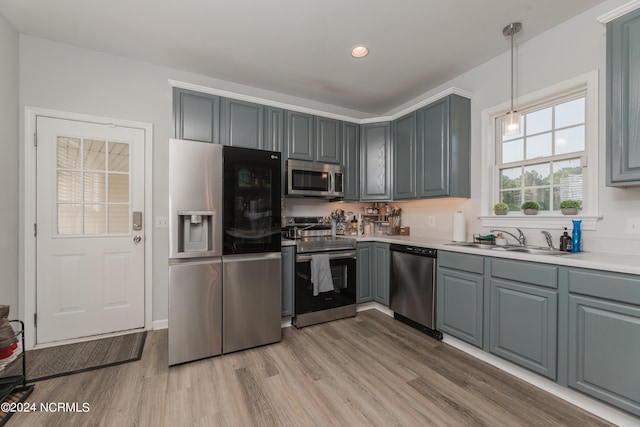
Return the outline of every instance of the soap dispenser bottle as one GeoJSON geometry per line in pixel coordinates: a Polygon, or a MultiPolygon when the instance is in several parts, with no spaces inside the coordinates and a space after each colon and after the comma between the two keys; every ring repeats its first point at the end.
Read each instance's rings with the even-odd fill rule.
{"type": "Polygon", "coordinates": [[[560,236],[560,248],[559,246],[560,251],[564,251],[569,252],[571,251],[572,243],[572,239],[568,234],[567,227],[564,227],[564,231],[563,235],[560,236]]]}

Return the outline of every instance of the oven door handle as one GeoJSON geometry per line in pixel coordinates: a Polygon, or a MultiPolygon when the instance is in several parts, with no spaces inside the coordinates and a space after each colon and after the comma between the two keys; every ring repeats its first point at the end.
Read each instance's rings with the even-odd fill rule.
{"type": "MultiPolygon", "coordinates": [[[[355,259],[357,253],[354,249],[354,251],[350,251],[330,252],[328,254],[330,260],[335,259],[346,259],[351,258],[355,259]]],[[[296,256],[296,262],[307,262],[312,259],[312,255],[300,254],[296,256]]]]}

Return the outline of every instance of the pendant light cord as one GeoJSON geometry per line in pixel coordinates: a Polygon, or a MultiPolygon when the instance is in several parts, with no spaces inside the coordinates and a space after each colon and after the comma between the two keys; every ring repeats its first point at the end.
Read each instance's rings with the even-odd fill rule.
{"type": "Polygon", "coordinates": [[[515,111],[514,110],[514,105],[513,107],[514,101],[514,32],[515,34],[514,26],[515,25],[511,24],[511,112],[515,111]]]}

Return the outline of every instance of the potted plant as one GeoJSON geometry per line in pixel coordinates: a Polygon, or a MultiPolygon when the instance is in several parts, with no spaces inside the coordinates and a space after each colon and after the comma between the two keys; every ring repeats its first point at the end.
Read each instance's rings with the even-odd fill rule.
{"type": "Polygon", "coordinates": [[[526,201],[520,206],[523,211],[525,215],[535,215],[537,214],[540,207],[538,203],[534,201],[526,201]]]}
{"type": "Polygon", "coordinates": [[[509,210],[509,206],[507,204],[503,203],[498,203],[494,205],[493,209],[495,214],[498,215],[506,215],[509,210]]]}
{"type": "Polygon", "coordinates": [[[580,202],[575,200],[568,199],[561,202],[560,202],[559,206],[563,215],[576,215],[578,212],[579,207],[580,209],[580,202]]]}

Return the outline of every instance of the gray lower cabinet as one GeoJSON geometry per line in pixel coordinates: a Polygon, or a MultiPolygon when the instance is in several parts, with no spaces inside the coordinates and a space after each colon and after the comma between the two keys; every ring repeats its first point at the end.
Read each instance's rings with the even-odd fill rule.
{"type": "Polygon", "coordinates": [[[313,161],[315,153],[314,146],[314,115],[292,111],[285,111],[286,147],[287,149],[286,154],[287,158],[303,160],[313,161]]]}
{"type": "Polygon", "coordinates": [[[342,163],[344,167],[344,201],[359,201],[360,195],[359,175],[360,169],[360,126],[352,123],[343,122],[343,137],[342,144],[343,148],[342,163]]]}
{"type": "Polygon", "coordinates": [[[338,120],[316,116],[315,119],[315,155],[314,160],[319,162],[334,163],[341,163],[342,151],[342,122],[338,120]]]}
{"type": "Polygon", "coordinates": [[[372,288],[374,283],[373,278],[375,273],[372,269],[373,242],[363,242],[357,244],[357,303],[363,303],[373,301],[373,295],[372,288]]]}
{"type": "Polygon", "coordinates": [[[357,244],[357,303],[361,303],[374,301],[386,306],[389,304],[389,279],[390,257],[389,244],[377,242],[362,242],[357,244]]]}
{"type": "Polygon", "coordinates": [[[471,129],[470,100],[457,95],[450,95],[444,98],[417,110],[416,170],[417,182],[417,194],[418,198],[441,197],[445,196],[454,197],[470,197],[470,141],[471,129]]]}
{"type": "Polygon", "coordinates": [[[483,329],[484,257],[476,255],[439,251],[438,256],[436,307],[436,328],[441,331],[481,348],[483,347],[483,329]]]}
{"type": "Polygon", "coordinates": [[[638,146],[640,139],[640,128],[637,124],[640,119],[640,104],[638,87],[640,87],[640,10],[636,10],[607,23],[607,70],[606,74],[607,82],[607,140],[606,144],[607,162],[607,186],[623,186],[640,185],[640,150],[638,146]]]}
{"type": "Polygon", "coordinates": [[[213,95],[201,93],[179,88],[173,88],[173,130],[174,138],[181,139],[214,143],[220,143],[220,97],[213,95]]]}
{"type": "Polygon", "coordinates": [[[265,107],[262,105],[228,98],[224,98],[222,102],[221,139],[224,145],[234,146],[257,149],[264,149],[264,115],[265,107]]]}
{"type": "Polygon", "coordinates": [[[382,201],[391,200],[392,195],[391,188],[391,127],[389,122],[380,123],[366,124],[361,126],[361,131],[360,152],[361,156],[360,165],[360,199],[363,201],[382,201]]]}
{"type": "Polygon", "coordinates": [[[393,199],[396,200],[416,198],[416,111],[394,121],[392,125],[393,129],[393,199]]]}
{"type": "Polygon", "coordinates": [[[627,411],[640,417],[640,280],[637,276],[582,269],[570,269],[568,273],[569,290],[568,349],[568,382],[569,386],[627,411]]]}
{"type": "Polygon", "coordinates": [[[491,277],[490,282],[491,296],[489,350],[495,354],[554,380],[557,378],[558,289],[558,270],[556,266],[529,262],[492,258],[491,263],[491,277]]]}
{"type": "Polygon", "coordinates": [[[295,274],[295,264],[296,250],[295,246],[287,246],[282,248],[281,254],[282,266],[282,317],[288,316],[292,316],[294,312],[294,296],[295,274]]]}

